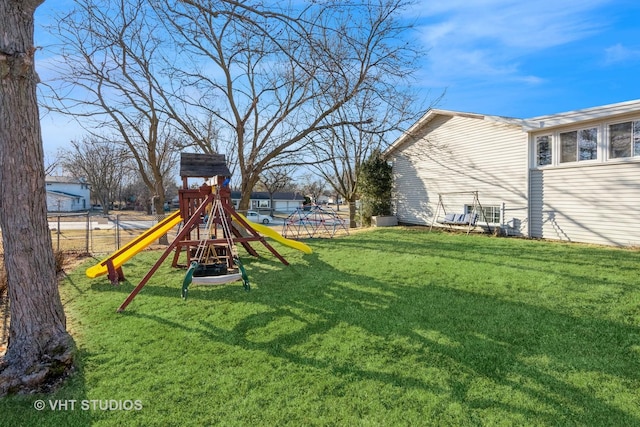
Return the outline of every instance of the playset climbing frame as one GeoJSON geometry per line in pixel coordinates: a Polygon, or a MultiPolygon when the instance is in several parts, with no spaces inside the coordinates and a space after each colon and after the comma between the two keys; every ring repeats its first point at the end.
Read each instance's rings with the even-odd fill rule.
{"type": "Polygon", "coordinates": [[[233,236],[230,216],[224,210],[221,199],[218,195],[213,201],[212,205],[205,216],[207,218],[200,242],[197,247],[194,258],[185,276],[182,287],[182,297],[186,300],[188,293],[189,284],[200,285],[217,285],[242,280],[245,290],[250,290],[249,280],[239,259],[233,236]],[[222,237],[226,242],[222,244],[210,243],[210,239],[218,237],[222,231],[222,237]]]}
{"type": "Polygon", "coordinates": [[[237,258],[237,251],[234,242],[230,223],[230,219],[224,211],[220,197],[214,197],[211,209],[204,215],[207,219],[204,229],[200,232],[201,237],[196,250],[194,258],[200,264],[208,264],[212,262],[221,262],[220,256],[226,257],[228,266],[233,269],[233,258],[237,258]],[[217,237],[222,230],[222,236],[225,241],[223,248],[228,248],[232,250],[227,254],[222,254],[215,245],[208,243],[209,239],[217,237]]]}
{"type": "MultiPolygon", "coordinates": [[[[198,248],[207,245],[214,245],[217,250],[223,249],[229,263],[233,265],[232,248],[229,244],[228,235],[234,234],[233,241],[241,244],[253,256],[259,255],[249,244],[253,241],[258,241],[286,266],[290,264],[241,216],[236,213],[230,201],[230,190],[222,186],[222,179],[216,188],[219,194],[210,186],[206,185],[201,186],[198,193],[202,202],[194,211],[184,213],[188,218],[174,240],[167,248],[119,308],[118,311],[123,311],[146,284],[171,252],[175,250],[173,266],[179,266],[179,258],[183,250],[187,258],[187,266],[191,265],[192,261],[198,262],[195,258],[198,248]],[[237,223],[237,227],[228,226],[226,236],[215,227],[216,233],[210,236],[211,230],[201,228],[202,220],[208,209],[214,203],[216,196],[220,198],[222,210],[225,214],[224,219],[212,213],[209,218],[216,224],[228,223],[231,218],[237,223]],[[198,236],[197,240],[191,239],[190,235],[195,232],[198,236]],[[206,239],[199,236],[202,232],[206,233],[206,239]],[[246,235],[242,235],[240,228],[244,229],[246,235]]],[[[181,207],[185,206],[190,207],[195,205],[189,200],[185,200],[189,203],[181,203],[181,207]]],[[[192,196],[192,190],[188,190],[192,196]]]]}
{"type": "Polygon", "coordinates": [[[298,239],[302,238],[325,237],[332,237],[338,232],[342,230],[348,235],[349,231],[345,220],[338,215],[331,207],[312,206],[308,208],[299,208],[288,216],[284,221],[282,234],[284,237],[298,239]]]}

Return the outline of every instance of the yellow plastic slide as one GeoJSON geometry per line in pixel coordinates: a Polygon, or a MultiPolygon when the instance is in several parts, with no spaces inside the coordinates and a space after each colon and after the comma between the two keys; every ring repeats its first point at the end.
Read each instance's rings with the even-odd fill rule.
{"type": "Polygon", "coordinates": [[[274,230],[266,226],[259,224],[251,222],[245,217],[243,215],[236,212],[243,220],[251,224],[252,227],[258,232],[277,241],[282,244],[303,252],[307,254],[311,254],[312,250],[309,246],[304,243],[295,240],[289,239],[284,237],[274,230]]]}
{"type": "Polygon", "coordinates": [[[165,234],[180,222],[183,221],[179,211],[177,211],[146,231],[141,235],[119,250],[99,263],[87,269],[85,274],[90,278],[94,278],[107,273],[108,271],[106,264],[107,260],[112,259],[115,269],[121,266],[135,255],[165,234]]]}

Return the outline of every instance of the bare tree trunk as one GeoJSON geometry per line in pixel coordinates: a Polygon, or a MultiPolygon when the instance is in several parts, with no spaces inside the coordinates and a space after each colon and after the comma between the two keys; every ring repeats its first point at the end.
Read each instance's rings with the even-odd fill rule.
{"type": "Polygon", "coordinates": [[[0,396],[10,392],[23,392],[40,389],[66,373],[71,366],[73,355],[73,342],[66,330],[65,317],[59,294],[51,239],[46,218],[46,195],[44,173],[44,159],[36,94],[37,76],[35,72],[33,38],[35,10],[43,0],[0,0],[0,26],[2,33],[0,40],[0,226],[2,230],[10,307],[9,343],[7,351],[0,363],[0,396]]]}
{"type": "Polygon", "coordinates": [[[357,228],[356,217],[356,196],[354,195],[348,200],[349,204],[349,228],[357,228]]]}
{"type": "MultiPolygon", "coordinates": [[[[158,195],[153,197],[152,203],[155,211],[156,219],[159,223],[165,217],[164,208],[165,203],[164,190],[162,186],[162,181],[161,177],[159,183],[156,184],[156,191],[158,195]]],[[[159,239],[158,244],[163,245],[169,245],[168,236],[167,234],[163,234],[159,239]]]]}
{"type": "Polygon", "coordinates": [[[250,209],[251,192],[258,181],[258,175],[250,173],[246,173],[248,174],[243,174],[241,188],[241,198],[238,207],[238,211],[246,215],[246,211],[250,209]]]}

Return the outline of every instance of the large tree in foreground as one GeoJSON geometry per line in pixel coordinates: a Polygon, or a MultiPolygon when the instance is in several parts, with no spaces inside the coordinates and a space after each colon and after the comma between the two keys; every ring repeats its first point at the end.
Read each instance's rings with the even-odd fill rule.
{"type": "Polygon", "coordinates": [[[10,324],[8,349],[0,362],[0,396],[6,393],[33,390],[65,373],[72,363],[72,340],[65,327],[65,317],[58,290],[52,244],[46,217],[46,198],[43,150],[36,93],[37,78],[34,65],[34,12],[43,0],[0,0],[0,215],[10,306],[10,324]]]}

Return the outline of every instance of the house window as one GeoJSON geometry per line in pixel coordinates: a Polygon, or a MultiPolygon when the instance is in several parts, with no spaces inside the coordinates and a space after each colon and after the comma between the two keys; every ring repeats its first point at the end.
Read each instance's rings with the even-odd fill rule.
{"type": "MultiPolygon", "coordinates": [[[[476,207],[476,211],[478,214],[478,221],[481,222],[485,222],[496,224],[501,224],[500,206],[483,206],[481,211],[480,207],[476,207]]],[[[473,205],[465,205],[465,211],[468,215],[473,212],[473,205]]]]}
{"type": "Polygon", "coordinates": [[[548,165],[552,163],[551,139],[551,135],[546,135],[542,136],[536,136],[536,165],[541,166],[548,165]]]}
{"type": "Polygon", "coordinates": [[[252,203],[253,208],[258,208],[256,209],[263,208],[269,208],[270,206],[270,200],[253,200],[252,203]]]}
{"type": "Polygon", "coordinates": [[[609,126],[609,158],[619,158],[640,156],[640,121],[632,121],[634,122],[629,122],[614,124],[609,126]]]}
{"type": "Polygon", "coordinates": [[[597,159],[597,128],[590,128],[575,131],[560,133],[560,147],[561,155],[560,162],[562,163],[597,159]]]}

